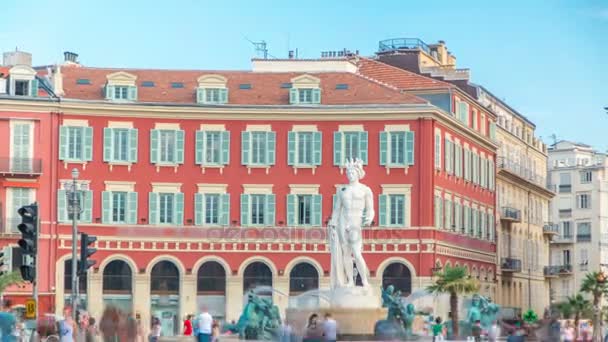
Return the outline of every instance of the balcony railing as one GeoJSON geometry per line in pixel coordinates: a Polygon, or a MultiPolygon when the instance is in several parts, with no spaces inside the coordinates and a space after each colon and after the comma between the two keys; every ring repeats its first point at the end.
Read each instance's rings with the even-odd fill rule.
{"type": "Polygon", "coordinates": [[[501,270],[504,272],[521,272],[522,268],[522,264],[520,259],[508,258],[502,258],[501,263],[501,270]]]}
{"type": "Polygon", "coordinates": [[[550,266],[545,266],[544,269],[544,275],[548,277],[555,277],[561,275],[567,275],[572,274],[572,265],[554,265],[550,266]]]}
{"type": "Polygon", "coordinates": [[[504,220],[516,222],[521,222],[521,210],[510,207],[502,207],[501,210],[501,219],[504,220]]]}
{"type": "Polygon", "coordinates": [[[0,174],[9,175],[38,175],[42,173],[42,163],[41,159],[37,158],[8,158],[0,158],[0,174]]]}
{"type": "Polygon", "coordinates": [[[559,209],[559,217],[562,218],[567,218],[572,216],[572,210],[571,208],[569,209],[559,209]]]}
{"type": "Polygon", "coordinates": [[[379,42],[379,52],[398,50],[405,49],[420,49],[424,51],[428,54],[432,54],[431,53],[430,47],[421,40],[417,38],[397,38],[391,39],[383,40],[379,42]]]}
{"type": "Polygon", "coordinates": [[[559,233],[559,226],[558,224],[550,223],[545,223],[543,226],[543,233],[551,236],[560,234],[559,233]]]}
{"type": "Polygon", "coordinates": [[[590,242],[591,240],[591,234],[577,234],[577,242],[590,242]]]}
{"type": "Polygon", "coordinates": [[[499,156],[497,159],[497,167],[500,169],[504,169],[530,182],[543,187],[547,186],[546,178],[543,174],[537,173],[534,169],[527,167],[522,166],[522,165],[503,156],[499,156]]]}
{"type": "Polygon", "coordinates": [[[551,243],[560,244],[570,244],[574,243],[574,239],[572,235],[568,234],[569,235],[562,235],[564,234],[560,235],[554,236],[551,242],[551,243]]]}
{"type": "Polygon", "coordinates": [[[572,189],[572,188],[571,184],[560,184],[558,188],[559,189],[559,193],[571,193],[572,189]]]}

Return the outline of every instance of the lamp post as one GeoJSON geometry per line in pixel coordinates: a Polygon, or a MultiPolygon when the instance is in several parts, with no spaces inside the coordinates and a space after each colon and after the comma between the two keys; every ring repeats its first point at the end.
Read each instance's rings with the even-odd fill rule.
{"type": "Polygon", "coordinates": [[[78,197],[79,193],[77,181],[79,176],[79,172],[78,169],[74,168],[71,173],[72,177],[72,183],[68,192],[68,209],[72,216],[72,270],[71,268],[72,280],[71,294],[72,314],[75,321],[78,301],[78,288],[77,265],[77,247],[78,243],[77,222],[78,215],[81,211],[79,198],[78,197]]]}

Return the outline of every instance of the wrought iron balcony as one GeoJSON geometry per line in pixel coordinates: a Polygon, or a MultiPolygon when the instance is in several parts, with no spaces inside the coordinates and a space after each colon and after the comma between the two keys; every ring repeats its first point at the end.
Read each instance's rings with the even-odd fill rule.
{"type": "Polygon", "coordinates": [[[571,275],[573,271],[572,265],[554,265],[550,266],[545,266],[544,269],[544,273],[545,277],[555,277],[560,276],[571,275]]]}
{"type": "Polygon", "coordinates": [[[521,222],[521,210],[510,207],[502,207],[501,210],[501,220],[509,221],[514,222],[521,222]]]}
{"type": "Polygon", "coordinates": [[[537,173],[535,169],[523,166],[519,163],[509,159],[509,158],[500,155],[497,159],[497,165],[498,169],[506,170],[511,173],[525,180],[535,184],[539,186],[548,188],[545,176],[541,173],[537,173]]]}
{"type": "Polygon", "coordinates": [[[510,258],[502,258],[501,263],[501,268],[502,272],[521,272],[522,268],[522,264],[520,259],[510,258]]]}
{"type": "Polygon", "coordinates": [[[40,175],[42,172],[42,160],[38,158],[11,158],[5,157],[0,159],[0,174],[5,175],[40,175]]]}
{"type": "Polygon", "coordinates": [[[560,193],[571,193],[572,189],[572,188],[571,184],[561,184],[558,186],[559,192],[560,193]]]}
{"type": "Polygon", "coordinates": [[[552,223],[548,222],[549,223],[545,223],[543,227],[543,233],[546,235],[550,236],[554,236],[559,234],[559,225],[557,224],[552,223]]]}
{"type": "Polygon", "coordinates": [[[591,242],[591,234],[577,234],[577,242],[591,242]]]}
{"type": "Polygon", "coordinates": [[[558,235],[554,236],[551,242],[551,243],[556,244],[570,244],[574,243],[574,239],[573,235],[569,234],[563,235],[565,234],[560,234],[562,235],[558,235]]]}

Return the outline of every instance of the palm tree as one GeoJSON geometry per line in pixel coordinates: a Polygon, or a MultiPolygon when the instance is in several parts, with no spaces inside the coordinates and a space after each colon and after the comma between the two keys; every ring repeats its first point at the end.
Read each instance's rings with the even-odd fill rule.
{"type": "Polygon", "coordinates": [[[479,288],[479,282],[467,275],[466,268],[458,266],[454,267],[446,266],[444,270],[435,274],[437,278],[434,284],[427,287],[427,291],[434,294],[442,294],[447,293],[450,297],[450,305],[453,333],[455,337],[459,335],[459,329],[458,325],[459,321],[458,308],[458,299],[459,295],[475,293],[479,288]]]}
{"type": "Polygon", "coordinates": [[[577,340],[579,335],[579,322],[582,316],[589,312],[591,304],[589,300],[586,300],[581,294],[577,294],[567,298],[568,304],[571,308],[573,315],[574,313],[575,336],[575,340],[577,340]]]}
{"type": "Polygon", "coordinates": [[[569,303],[568,301],[563,301],[565,302],[556,303],[556,307],[557,309],[560,313],[562,318],[565,319],[570,319],[573,313],[573,311],[572,307],[569,303]]]}
{"type": "Polygon", "coordinates": [[[581,285],[581,292],[585,292],[591,294],[593,298],[593,341],[601,341],[601,310],[600,306],[603,295],[608,295],[608,283],[605,275],[601,272],[589,272],[586,276],[581,285]]]}
{"type": "Polygon", "coordinates": [[[4,274],[0,276],[0,294],[3,294],[6,288],[12,285],[20,284],[23,281],[20,272],[13,272],[5,274],[4,274]]]}

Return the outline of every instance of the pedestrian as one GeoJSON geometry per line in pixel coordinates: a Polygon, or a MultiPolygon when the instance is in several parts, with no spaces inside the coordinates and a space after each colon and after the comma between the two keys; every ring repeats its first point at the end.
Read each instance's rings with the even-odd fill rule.
{"type": "Polygon", "coordinates": [[[157,317],[153,317],[152,321],[151,332],[149,338],[149,342],[156,342],[160,339],[161,333],[161,323],[159,318],[157,317]]]}
{"type": "Polygon", "coordinates": [[[566,324],[566,325],[563,332],[563,341],[566,342],[574,342],[575,340],[575,330],[573,326],[569,320],[566,324]]]}
{"type": "Polygon", "coordinates": [[[325,339],[325,341],[329,342],[333,342],[337,341],[338,327],[337,323],[333,318],[331,314],[332,313],[327,312],[325,315],[325,320],[323,324],[323,335],[325,339]]]}
{"type": "Polygon", "coordinates": [[[212,325],[212,329],[211,340],[212,342],[216,342],[219,341],[220,330],[219,326],[219,322],[215,321],[214,321],[212,325]]]}
{"type": "Polygon", "coordinates": [[[500,335],[500,328],[497,320],[494,320],[488,331],[488,340],[491,342],[496,342],[498,339],[500,335]]]}
{"type": "Polygon", "coordinates": [[[74,320],[73,321],[71,308],[65,307],[63,311],[64,319],[58,322],[58,330],[60,342],[74,342],[76,336],[77,326],[74,320]]]}
{"type": "Polygon", "coordinates": [[[93,342],[97,341],[97,338],[99,334],[98,329],[96,325],[96,321],[93,317],[89,317],[89,320],[87,328],[86,341],[89,342],[93,342]]]}
{"type": "Polygon", "coordinates": [[[206,306],[203,306],[200,314],[198,318],[198,342],[210,342],[211,338],[212,330],[213,318],[211,314],[207,310],[206,306]]]}
{"type": "Polygon", "coordinates": [[[472,332],[472,336],[475,342],[477,342],[481,341],[481,334],[482,330],[480,320],[477,320],[472,327],[471,332],[472,332]]]}
{"type": "Polygon", "coordinates": [[[186,336],[192,336],[193,331],[192,322],[192,315],[188,314],[185,319],[184,321],[183,328],[183,335],[186,336]]]}
{"type": "Polygon", "coordinates": [[[441,317],[436,317],[435,322],[431,327],[432,334],[434,342],[437,341],[444,341],[444,326],[443,326],[441,317]]]}
{"type": "Polygon", "coordinates": [[[318,323],[318,314],[314,313],[309,317],[305,335],[303,342],[318,342],[322,341],[323,337],[323,332],[322,328],[318,323]]]}
{"type": "Polygon", "coordinates": [[[292,327],[289,322],[290,321],[284,320],[281,326],[279,338],[280,342],[290,342],[291,340],[292,335],[293,331],[292,327]]]}

